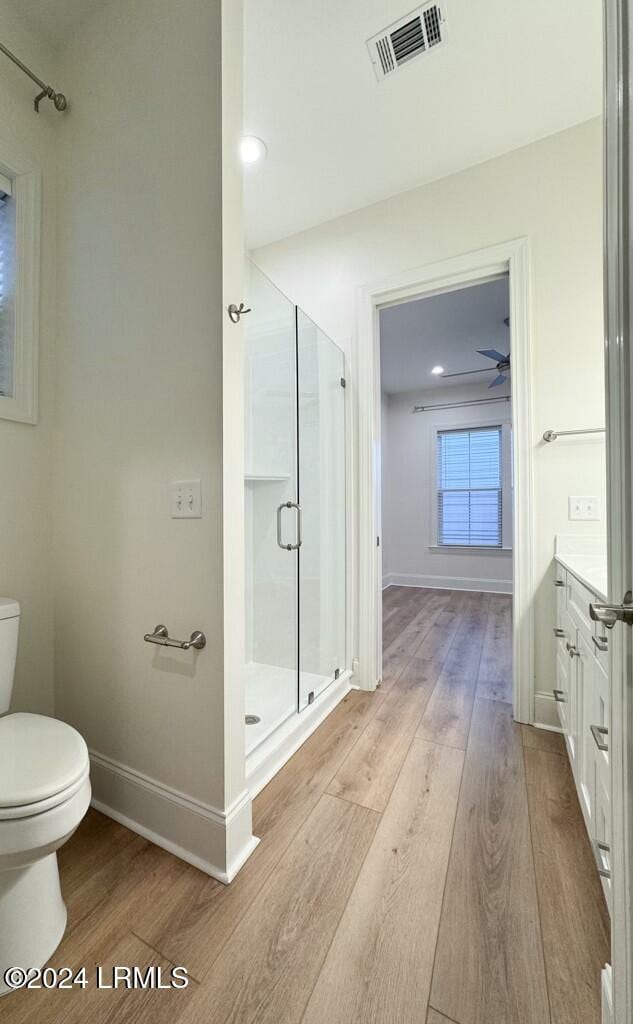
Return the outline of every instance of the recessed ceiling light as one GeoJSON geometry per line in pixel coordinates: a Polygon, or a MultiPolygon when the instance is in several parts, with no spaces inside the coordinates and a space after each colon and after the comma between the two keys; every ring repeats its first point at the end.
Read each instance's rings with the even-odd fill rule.
{"type": "Polygon", "coordinates": [[[437,365],[432,368],[431,373],[434,375],[439,375],[444,373],[444,367],[439,365],[437,365]]]}
{"type": "Polygon", "coordinates": [[[253,136],[243,136],[240,142],[240,154],[242,162],[246,164],[250,164],[255,163],[263,159],[267,155],[267,150],[263,141],[257,137],[253,136]]]}

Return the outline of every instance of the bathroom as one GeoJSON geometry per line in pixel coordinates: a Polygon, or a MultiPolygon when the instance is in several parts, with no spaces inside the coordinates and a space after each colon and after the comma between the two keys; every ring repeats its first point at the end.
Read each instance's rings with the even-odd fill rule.
{"type": "MultiPolygon", "coordinates": [[[[182,994],[135,993],[115,1017],[284,1021],[416,1019],[416,999],[432,1024],[472,1019],[449,1002],[469,990],[451,975],[440,1000],[431,978],[466,748],[417,735],[438,653],[412,658],[419,676],[391,678],[388,667],[431,621],[415,608],[416,588],[444,609],[442,583],[406,581],[410,565],[393,569],[404,590],[382,594],[380,491],[378,324],[381,309],[435,290],[506,276],[509,296],[519,553],[515,553],[513,653],[522,670],[506,680],[504,734],[513,753],[496,778],[526,787],[516,736],[538,734],[539,750],[567,770],[556,696],[555,537],[613,537],[606,509],[617,474],[602,433],[615,417],[604,397],[602,238],[603,134],[599,8],[583,0],[584,21],[569,0],[538,10],[552,22],[536,64],[527,44],[533,5],[493,3],[482,19],[462,1],[424,7],[442,42],[380,82],[372,40],[408,14],[395,0],[350,5],[222,0],[0,0],[0,126],[0,461],[8,484],[0,489],[0,866],[0,964],[4,969],[127,964],[185,967],[190,983],[182,994]],[[374,941],[366,894],[408,923],[375,938],[394,1003],[384,1009],[379,963],[372,961],[369,1008],[352,957],[339,954],[347,941],[374,941]],[[428,776],[432,814],[398,818],[428,776]],[[573,520],[568,496],[598,496],[599,517],[573,520]],[[411,98],[426,113],[428,94],[443,100],[420,132],[410,133],[411,98]],[[406,850],[413,834],[412,874],[389,871],[385,851],[406,850]],[[546,443],[543,432],[599,428],[598,438],[546,443]],[[409,880],[393,903],[380,886],[400,876],[409,880]],[[424,921],[420,945],[399,940],[424,921]]],[[[483,967],[479,1024],[510,1024],[501,992],[535,973],[521,1024],[541,1024],[546,971],[563,979],[564,999],[591,990],[583,1023],[594,1024],[624,914],[614,898],[610,926],[588,837],[582,839],[595,943],[566,974],[536,939],[525,962],[495,953],[483,967]]],[[[0,1018],[8,1022],[63,1019],[50,993],[12,992],[0,977],[0,1018]]],[[[107,1015],[110,997],[80,992],[72,1014],[107,1015]]],[[[451,607],[429,635],[442,638],[459,622],[451,607]]],[[[468,618],[471,599],[452,581],[450,601],[468,618]]],[[[615,954],[615,988],[630,982],[615,954]]],[[[622,995],[611,1019],[628,1024],[622,995]]]]}

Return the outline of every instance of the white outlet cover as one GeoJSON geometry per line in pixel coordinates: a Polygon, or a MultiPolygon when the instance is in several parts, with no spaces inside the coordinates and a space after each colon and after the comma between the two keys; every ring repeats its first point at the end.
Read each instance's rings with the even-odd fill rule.
{"type": "Polygon", "coordinates": [[[600,502],[598,496],[575,496],[569,496],[569,519],[573,521],[599,521],[601,517],[600,502]]]}
{"type": "Polygon", "coordinates": [[[171,518],[202,518],[201,481],[197,480],[173,481],[170,486],[171,506],[171,518]]]}

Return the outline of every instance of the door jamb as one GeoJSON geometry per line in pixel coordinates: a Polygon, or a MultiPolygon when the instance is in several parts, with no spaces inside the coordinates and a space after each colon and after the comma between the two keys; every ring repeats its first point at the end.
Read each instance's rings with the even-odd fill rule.
{"type": "Polygon", "coordinates": [[[353,354],[358,414],[357,462],[358,466],[358,686],[373,691],[381,677],[380,647],[382,600],[381,548],[376,545],[381,532],[379,480],[380,468],[380,388],[379,307],[462,287],[509,272],[511,333],[513,360],[512,414],[514,467],[513,620],[513,646],[514,714],[517,721],[533,722],[534,712],[533,527],[531,352],[529,321],[529,248],[527,238],[520,238],[405,272],[359,290],[353,354]]]}

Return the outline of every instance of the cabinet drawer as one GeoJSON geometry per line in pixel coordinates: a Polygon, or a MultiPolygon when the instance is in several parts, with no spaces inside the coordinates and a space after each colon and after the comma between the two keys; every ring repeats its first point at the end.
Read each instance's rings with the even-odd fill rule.
{"type": "Polygon", "coordinates": [[[610,631],[599,621],[594,624],[594,631],[592,634],[592,642],[593,654],[597,662],[601,667],[604,674],[608,680],[609,672],[609,649],[610,631]]]}
{"type": "Polygon", "coordinates": [[[567,609],[574,622],[583,632],[589,642],[591,636],[594,632],[594,624],[590,617],[589,606],[595,599],[593,593],[571,574],[568,574],[568,588],[567,609]]]}
{"type": "Polygon", "coordinates": [[[554,585],[556,597],[556,611],[557,621],[560,623],[562,613],[566,610],[567,606],[568,585],[567,572],[560,564],[555,563],[555,570],[554,585]]]}

